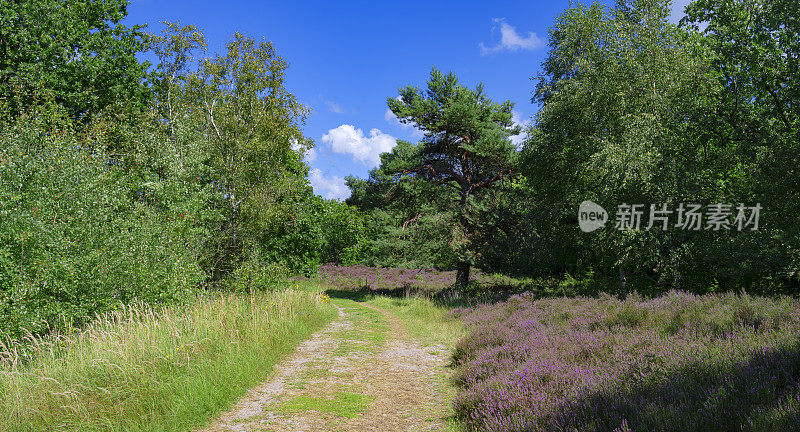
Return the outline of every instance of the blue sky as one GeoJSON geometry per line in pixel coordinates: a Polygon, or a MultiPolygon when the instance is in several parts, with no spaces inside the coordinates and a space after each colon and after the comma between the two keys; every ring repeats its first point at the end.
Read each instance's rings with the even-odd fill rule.
{"type": "MultiPolygon", "coordinates": [[[[153,0],[131,0],[127,25],[148,23],[150,32],[159,32],[163,27],[159,22],[170,21],[196,25],[204,30],[211,52],[220,52],[236,30],[257,39],[265,38],[273,42],[279,55],[290,63],[285,86],[312,110],[305,127],[305,135],[315,141],[317,147],[305,157],[311,168],[309,178],[316,193],[325,197],[343,199],[350,195],[343,182],[346,175],[364,177],[377,163],[380,152],[390,150],[398,138],[415,142],[419,137],[418,131],[400,123],[387,112],[386,97],[397,97],[399,87],[409,85],[424,86],[432,66],[456,73],[460,80],[471,87],[482,81],[490,97],[497,101],[508,99],[515,103],[516,121],[526,125],[538,108],[530,103],[533,80],[547,51],[547,31],[558,14],[568,6],[568,1],[435,1],[283,2],[232,0],[223,1],[153,0]]],[[[674,8],[676,18],[687,1],[674,8]]]]}

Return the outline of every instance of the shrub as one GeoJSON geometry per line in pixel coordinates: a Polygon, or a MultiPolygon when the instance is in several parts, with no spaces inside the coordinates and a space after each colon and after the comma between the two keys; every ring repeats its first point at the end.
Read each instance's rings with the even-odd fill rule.
{"type": "Polygon", "coordinates": [[[770,299],[731,294],[698,296],[673,291],[664,296],[649,300],[629,296],[624,302],[609,296],[598,298],[564,298],[535,300],[532,295],[515,296],[503,303],[457,311],[471,332],[456,345],[454,359],[459,392],[455,401],[456,414],[469,430],[494,431],[626,431],[787,430],[800,419],[800,300],[789,298],[770,299]]]}
{"type": "Polygon", "coordinates": [[[78,136],[56,108],[45,106],[22,116],[19,121],[0,131],[0,331],[18,337],[25,330],[38,334],[70,324],[80,325],[87,322],[96,314],[110,310],[120,303],[145,302],[169,302],[185,297],[199,285],[203,275],[193,255],[193,237],[184,234],[186,221],[168,209],[155,207],[135,198],[141,182],[125,172],[127,168],[118,157],[105,152],[102,131],[78,136]]]}
{"type": "Polygon", "coordinates": [[[265,263],[255,259],[249,259],[239,266],[227,277],[225,286],[227,290],[240,293],[250,293],[264,291],[288,279],[290,273],[288,268],[279,263],[265,263]]]}

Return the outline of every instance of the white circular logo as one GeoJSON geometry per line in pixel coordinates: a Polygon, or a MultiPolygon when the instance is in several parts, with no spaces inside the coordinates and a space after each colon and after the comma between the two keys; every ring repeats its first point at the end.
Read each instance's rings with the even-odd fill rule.
{"type": "Polygon", "coordinates": [[[578,212],[578,220],[581,231],[588,233],[604,227],[608,219],[608,214],[604,208],[597,204],[591,201],[585,201],[580,204],[578,212]]]}

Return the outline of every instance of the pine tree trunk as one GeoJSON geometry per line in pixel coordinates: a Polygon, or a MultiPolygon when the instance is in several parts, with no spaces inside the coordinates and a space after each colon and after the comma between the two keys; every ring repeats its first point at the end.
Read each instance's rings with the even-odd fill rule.
{"type": "Polygon", "coordinates": [[[619,269],[620,278],[621,290],[620,295],[622,300],[626,299],[627,295],[627,279],[626,275],[622,266],[620,266],[619,269]]]}
{"type": "MultiPolygon", "coordinates": [[[[470,270],[470,263],[467,261],[457,261],[456,289],[465,290],[469,282],[470,270]]],[[[470,190],[470,185],[467,183],[461,185],[461,195],[459,213],[459,222],[464,230],[466,236],[467,224],[466,212],[467,200],[470,190]]]]}
{"type": "Polygon", "coordinates": [[[468,285],[470,274],[470,263],[465,261],[461,261],[457,263],[456,287],[460,289],[465,289],[468,285]]]}

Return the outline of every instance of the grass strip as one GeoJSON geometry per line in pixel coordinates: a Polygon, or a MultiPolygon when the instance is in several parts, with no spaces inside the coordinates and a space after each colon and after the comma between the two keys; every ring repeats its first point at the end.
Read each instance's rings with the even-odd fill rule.
{"type": "Polygon", "coordinates": [[[79,334],[26,341],[35,351],[33,360],[22,365],[15,361],[16,345],[8,343],[0,346],[0,359],[5,359],[5,364],[0,364],[0,432],[49,431],[187,431],[201,426],[246,393],[248,389],[267,379],[276,363],[292,352],[297,345],[336,316],[336,311],[326,296],[306,291],[286,290],[252,295],[225,294],[209,298],[200,298],[186,306],[167,307],[159,310],[145,306],[133,306],[101,317],[79,334]]]}

